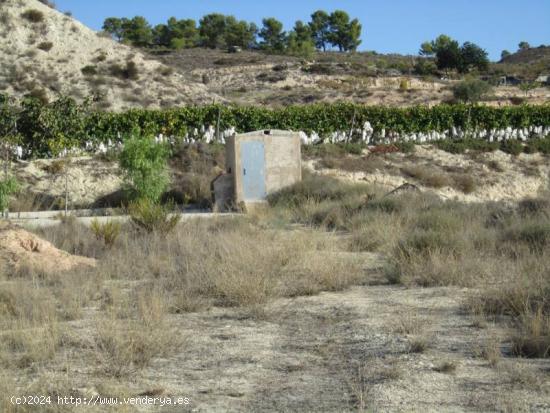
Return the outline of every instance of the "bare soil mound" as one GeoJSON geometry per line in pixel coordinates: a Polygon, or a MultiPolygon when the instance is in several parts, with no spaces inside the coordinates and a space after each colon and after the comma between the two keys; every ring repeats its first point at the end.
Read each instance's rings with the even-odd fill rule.
{"type": "Polygon", "coordinates": [[[10,223],[0,222],[0,268],[8,269],[17,271],[22,268],[26,268],[44,273],[50,273],[68,271],[81,266],[96,266],[95,259],[72,255],[56,248],[50,243],[23,229],[10,223]]]}
{"type": "Polygon", "coordinates": [[[119,110],[134,107],[156,108],[176,105],[209,103],[213,100],[224,101],[220,97],[210,93],[202,82],[193,82],[185,72],[175,70],[145,55],[140,51],[118,43],[96,32],[74,19],[36,0],[2,0],[0,8],[0,91],[18,97],[29,94],[51,100],[60,95],[67,95],[79,100],[93,96],[94,103],[102,109],[119,110]]]}

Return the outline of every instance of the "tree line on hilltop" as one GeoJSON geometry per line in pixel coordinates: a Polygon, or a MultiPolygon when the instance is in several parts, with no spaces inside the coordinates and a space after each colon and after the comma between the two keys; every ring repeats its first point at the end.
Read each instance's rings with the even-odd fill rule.
{"type": "Polygon", "coordinates": [[[259,49],[271,52],[302,55],[309,54],[316,50],[325,50],[335,48],[342,52],[355,51],[360,44],[362,26],[357,19],[351,19],[346,11],[336,10],[330,13],[319,9],[311,15],[311,22],[305,23],[300,20],[296,21],[292,30],[285,32],[282,22],[272,17],[262,19],[262,27],[258,27],[255,23],[237,19],[233,16],[214,13],[203,16],[198,23],[192,19],[179,19],[172,17],[164,24],[153,26],[142,16],[127,18],[108,17],[104,22],[103,30],[118,41],[138,47],[162,47],[176,50],[185,48],[202,47],[214,49],[224,49],[230,47],[239,47],[243,49],[259,49]]]}

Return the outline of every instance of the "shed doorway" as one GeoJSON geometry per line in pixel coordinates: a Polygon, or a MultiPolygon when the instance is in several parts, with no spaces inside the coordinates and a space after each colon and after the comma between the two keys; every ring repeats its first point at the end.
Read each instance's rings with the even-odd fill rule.
{"type": "Polygon", "coordinates": [[[245,202],[246,201],[255,201],[264,200],[266,196],[265,177],[265,152],[264,143],[259,141],[249,141],[247,142],[242,142],[240,146],[241,150],[241,157],[243,192],[245,202]]]}

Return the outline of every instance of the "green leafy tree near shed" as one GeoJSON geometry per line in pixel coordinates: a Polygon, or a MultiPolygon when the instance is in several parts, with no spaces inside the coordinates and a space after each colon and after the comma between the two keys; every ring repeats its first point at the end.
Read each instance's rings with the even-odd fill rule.
{"type": "Polygon", "coordinates": [[[167,169],[167,160],[170,152],[167,144],[157,143],[152,139],[147,137],[132,137],[125,141],[124,147],[119,156],[119,166],[125,173],[125,180],[126,188],[130,191],[131,195],[137,199],[145,199],[153,202],[157,202],[166,189],[169,183],[169,177],[167,169]]]}

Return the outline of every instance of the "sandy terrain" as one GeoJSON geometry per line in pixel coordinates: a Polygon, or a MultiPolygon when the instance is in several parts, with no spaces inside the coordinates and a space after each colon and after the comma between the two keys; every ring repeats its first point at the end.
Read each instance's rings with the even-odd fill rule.
{"type": "Polygon", "coordinates": [[[0,28],[4,33],[0,37],[0,84],[6,92],[19,96],[34,90],[44,90],[50,98],[62,93],[77,98],[95,95],[100,96],[105,108],[112,109],[121,109],[127,107],[155,107],[187,103],[201,103],[224,100],[210,93],[203,84],[191,81],[184,73],[168,68],[159,62],[143,55],[140,51],[120,44],[108,38],[101,37],[94,31],[74,19],[46,6],[37,0],[7,0],[2,2],[0,13],[3,22],[0,28]],[[112,75],[111,70],[113,65],[125,66],[128,61],[134,61],[138,70],[137,79],[124,79],[112,75]],[[29,9],[41,11],[45,16],[43,22],[31,23],[20,15],[29,9]],[[93,75],[84,75],[82,69],[87,66],[94,67],[97,73],[93,75]],[[42,50],[47,43],[51,43],[50,50],[42,50]]]}
{"type": "Polygon", "coordinates": [[[465,202],[514,201],[539,195],[549,189],[550,169],[547,158],[540,154],[521,154],[517,157],[498,151],[473,156],[468,154],[452,154],[427,145],[417,145],[414,154],[393,153],[382,155],[373,155],[365,161],[365,171],[346,171],[339,169],[328,169],[318,165],[318,160],[313,159],[305,162],[306,167],[319,173],[333,176],[347,180],[370,183],[393,189],[407,182],[416,184],[426,191],[430,191],[445,199],[453,199],[465,202]],[[453,173],[472,177],[476,185],[472,193],[465,193],[459,189],[447,185],[437,188],[424,185],[416,179],[403,173],[402,167],[424,167],[432,175],[452,175],[453,173]],[[376,166],[368,168],[370,162],[376,162],[376,166]]]}
{"type": "MultiPolygon", "coordinates": [[[[13,171],[22,185],[23,191],[29,195],[46,195],[51,204],[59,205],[64,202],[67,183],[69,195],[69,208],[91,206],[99,199],[115,192],[121,188],[122,182],[122,175],[115,162],[106,162],[90,157],[78,157],[67,161],[46,159],[27,162],[22,160],[14,164],[13,171]]],[[[29,205],[22,205],[22,211],[29,205]]]]}

